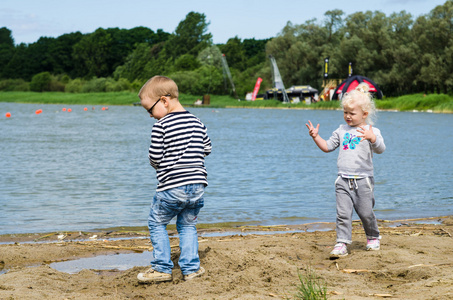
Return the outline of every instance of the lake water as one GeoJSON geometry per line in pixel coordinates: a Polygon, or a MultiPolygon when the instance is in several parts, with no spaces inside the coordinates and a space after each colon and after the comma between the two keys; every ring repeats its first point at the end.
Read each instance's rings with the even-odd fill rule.
{"type": "MultiPolygon", "coordinates": [[[[157,183],[154,169],[149,165],[147,155],[153,121],[141,107],[115,106],[103,111],[100,106],[83,111],[84,106],[47,105],[0,103],[0,234],[63,231],[82,231],[121,226],[146,226],[149,207],[157,183]],[[62,107],[71,107],[73,112],[63,112],[62,107]],[[5,118],[5,112],[11,112],[11,118],[5,118]],[[42,109],[42,114],[35,114],[36,109],[42,109]]],[[[327,154],[318,149],[309,136],[305,124],[309,118],[314,123],[321,123],[320,134],[327,139],[343,120],[341,111],[254,109],[230,109],[190,108],[206,125],[213,144],[212,154],[206,158],[209,186],[206,190],[205,205],[199,216],[199,223],[242,222],[253,224],[298,224],[320,221],[335,222],[335,188],[337,151],[327,154]]],[[[379,112],[376,126],[382,131],[387,148],[383,154],[374,156],[376,186],[375,190],[376,202],[375,211],[378,218],[391,220],[408,218],[453,215],[453,115],[404,112],[379,112]]]]}

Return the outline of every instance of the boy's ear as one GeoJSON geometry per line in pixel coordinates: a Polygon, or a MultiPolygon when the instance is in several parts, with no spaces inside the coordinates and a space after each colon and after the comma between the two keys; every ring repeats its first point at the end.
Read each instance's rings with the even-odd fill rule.
{"type": "Polygon", "coordinates": [[[166,105],[166,108],[169,104],[168,97],[164,96],[161,97],[161,103],[162,101],[165,107],[166,105]]]}

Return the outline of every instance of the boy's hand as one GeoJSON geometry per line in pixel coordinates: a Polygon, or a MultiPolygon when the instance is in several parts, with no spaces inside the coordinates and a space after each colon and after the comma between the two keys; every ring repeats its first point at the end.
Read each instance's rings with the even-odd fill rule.
{"type": "Polygon", "coordinates": [[[317,124],[316,129],[313,125],[309,119],[309,124],[306,123],[306,125],[309,131],[309,135],[313,138],[315,138],[318,136],[319,126],[321,125],[317,124]]]}
{"type": "Polygon", "coordinates": [[[366,129],[365,126],[361,126],[359,127],[361,128],[356,130],[363,135],[357,137],[363,138],[361,140],[361,141],[368,140],[372,143],[375,143],[376,141],[376,137],[373,131],[372,130],[372,125],[369,125],[369,129],[366,129]]]}

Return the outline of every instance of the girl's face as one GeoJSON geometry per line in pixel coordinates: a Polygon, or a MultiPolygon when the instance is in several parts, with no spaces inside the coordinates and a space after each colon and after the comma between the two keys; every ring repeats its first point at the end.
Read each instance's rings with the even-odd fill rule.
{"type": "Polygon", "coordinates": [[[349,126],[353,127],[357,127],[366,125],[366,119],[368,115],[368,112],[364,112],[357,104],[353,103],[349,105],[344,107],[344,119],[349,126]]]}

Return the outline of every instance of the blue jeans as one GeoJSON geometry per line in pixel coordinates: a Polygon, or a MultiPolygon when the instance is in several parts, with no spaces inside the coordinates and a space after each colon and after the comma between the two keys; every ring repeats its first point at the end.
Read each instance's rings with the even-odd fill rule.
{"type": "Polygon", "coordinates": [[[174,188],[160,192],[157,192],[153,199],[148,220],[148,226],[150,233],[150,237],[153,248],[153,258],[151,262],[152,269],[161,272],[171,274],[174,265],[171,259],[171,252],[170,243],[166,227],[169,222],[177,215],[176,227],[179,234],[179,244],[181,252],[178,263],[184,276],[200,270],[200,262],[198,252],[198,239],[196,227],[197,221],[197,216],[204,203],[203,195],[205,186],[202,184],[191,184],[183,186],[174,188]]]}

